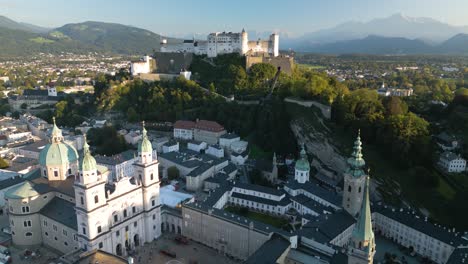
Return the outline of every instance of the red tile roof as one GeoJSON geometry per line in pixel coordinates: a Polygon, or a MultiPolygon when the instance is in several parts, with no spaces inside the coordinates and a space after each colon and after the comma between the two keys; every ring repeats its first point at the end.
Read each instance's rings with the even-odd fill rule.
{"type": "Polygon", "coordinates": [[[179,129],[193,129],[195,126],[195,122],[191,121],[187,121],[179,120],[174,123],[174,128],[179,129]]]}
{"type": "Polygon", "coordinates": [[[196,122],[195,127],[197,129],[209,131],[216,132],[220,132],[224,130],[224,127],[222,126],[218,123],[214,121],[202,120],[200,120],[196,122]]]}

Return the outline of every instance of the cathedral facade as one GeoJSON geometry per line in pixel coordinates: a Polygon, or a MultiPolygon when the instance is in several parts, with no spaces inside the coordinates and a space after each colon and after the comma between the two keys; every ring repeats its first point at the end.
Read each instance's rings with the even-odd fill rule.
{"type": "Polygon", "coordinates": [[[143,137],[138,146],[138,159],[135,165],[134,175],[124,175],[118,181],[108,184],[107,179],[109,172],[105,167],[97,165],[87,143],[85,143],[82,159],[73,147],[63,142],[61,130],[54,124],[50,143],[41,151],[39,159],[41,170],[21,185],[11,189],[5,195],[8,201],[13,244],[27,246],[43,244],[65,253],[77,250],[88,250],[99,249],[120,256],[124,256],[143,243],[152,241],[161,235],[161,215],[160,210],[158,160],[153,153],[151,143],[143,126],[143,137]]]}

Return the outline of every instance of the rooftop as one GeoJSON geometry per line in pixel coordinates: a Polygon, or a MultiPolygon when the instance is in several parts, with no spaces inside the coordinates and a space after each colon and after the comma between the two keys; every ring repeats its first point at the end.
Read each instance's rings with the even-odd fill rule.
{"type": "Polygon", "coordinates": [[[195,128],[201,130],[209,131],[214,132],[220,132],[224,130],[224,127],[222,126],[218,123],[214,121],[202,120],[198,120],[195,125],[195,128]]]}
{"type": "Polygon", "coordinates": [[[355,223],[355,220],[350,214],[343,210],[341,210],[336,213],[332,214],[323,214],[318,217],[313,221],[308,222],[299,232],[301,235],[310,239],[313,239],[322,243],[328,243],[335,238],[345,230],[355,223]]]}
{"type": "Polygon", "coordinates": [[[77,231],[77,222],[76,213],[74,208],[75,204],[71,202],[69,202],[55,196],[48,204],[41,209],[40,213],[45,216],[77,231]]]}
{"type": "Polygon", "coordinates": [[[277,263],[277,261],[285,251],[289,248],[290,244],[289,241],[282,237],[274,234],[274,235],[250,256],[244,264],[264,264],[277,263]]]}
{"type": "Polygon", "coordinates": [[[392,207],[388,206],[376,206],[372,208],[374,213],[378,213],[383,215],[396,221],[402,224],[410,227],[418,231],[452,246],[456,247],[462,243],[463,243],[463,239],[460,234],[454,232],[450,229],[445,228],[439,225],[435,225],[425,220],[425,218],[419,215],[412,211],[402,209],[398,210],[392,207]]]}

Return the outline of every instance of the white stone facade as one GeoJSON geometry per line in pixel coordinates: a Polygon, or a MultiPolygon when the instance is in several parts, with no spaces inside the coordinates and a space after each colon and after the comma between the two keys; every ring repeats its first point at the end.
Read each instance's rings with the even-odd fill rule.
{"type": "Polygon", "coordinates": [[[261,40],[249,41],[248,34],[244,29],[241,33],[231,32],[220,32],[210,33],[207,37],[207,41],[184,40],[184,43],[168,44],[166,39],[162,41],[160,51],[162,52],[193,53],[199,55],[206,55],[209,57],[215,57],[221,54],[226,54],[237,53],[241,55],[245,55],[249,53],[265,53],[275,57],[279,56],[279,34],[271,34],[267,40],[261,40]]]}

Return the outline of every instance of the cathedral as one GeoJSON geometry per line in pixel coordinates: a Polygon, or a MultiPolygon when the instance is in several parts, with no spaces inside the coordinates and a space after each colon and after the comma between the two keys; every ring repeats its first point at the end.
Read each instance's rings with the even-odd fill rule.
{"type": "Polygon", "coordinates": [[[141,244],[152,241],[161,235],[161,208],[159,194],[160,183],[157,158],[154,154],[143,123],[142,139],[138,145],[138,159],[135,165],[134,175],[124,175],[117,181],[110,184],[107,180],[109,172],[105,167],[97,165],[85,140],[82,157],[80,158],[75,148],[65,143],[61,131],[55,124],[55,119],[50,141],[41,152],[39,158],[40,170],[22,184],[9,190],[5,195],[8,202],[13,244],[21,246],[46,245],[65,253],[81,250],[87,251],[98,249],[121,256],[125,256],[141,244]]]}

